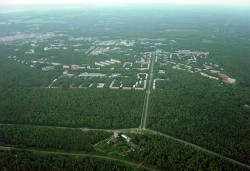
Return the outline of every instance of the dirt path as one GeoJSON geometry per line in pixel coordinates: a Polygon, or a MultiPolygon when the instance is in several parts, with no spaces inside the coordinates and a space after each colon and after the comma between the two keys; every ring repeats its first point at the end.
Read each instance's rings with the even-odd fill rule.
{"type": "Polygon", "coordinates": [[[73,156],[80,156],[91,157],[105,159],[107,160],[118,161],[127,165],[129,165],[135,167],[142,168],[148,170],[154,170],[150,168],[145,166],[140,165],[140,163],[136,163],[125,160],[115,158],[104,156],[95,155],[91,154],[81,153],[62,152],[49,151],[41,150],[37,150],[23,149],[8,147],[6,147],[0,146],[0,149],[4,149],[2,150],[7,151],[11,149],[18,150],[23,150],[35,153],[46,154],[64,155],[73,156]]]}

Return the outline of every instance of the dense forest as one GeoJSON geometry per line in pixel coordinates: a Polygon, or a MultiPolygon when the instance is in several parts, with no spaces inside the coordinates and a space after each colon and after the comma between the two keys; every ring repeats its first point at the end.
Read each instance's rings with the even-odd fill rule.
{"type": "Polygon", "coordinates": [[[146,135],[130,134],[133,142],[140,146],[140,150],[136,150],[131,152],[128,156],[139,161],[154,165],[161,169],[166,170],[195,170],[210,170],[244,170],[244,168],[231,164],[228,162],[211,155],[205,153],[197,150],[187,145],[184,145],[177,142],[160,136],[152,135],[146,135]]]}
{"type": "Polygon", "coordinates": [[[79,129],[54,128],[48,127],[21,126],[14,126],[10,125],[6,126],[0,125],[0,146],[11,146],[19,148],[35,148],[48,149],[67,150],[71,150],[89,152],[94,151],[93,145],[98,142],[109,137],[110,135],[109,133],[100,131],[82,131],[79,129]]]}
{"type": "Polygon", "coordinates": [[[233,87],[230,85],[219,86],[218,82],[207,79],[200,76],[195,76],[184,72],[169,70],[168,75],[170,80],[162,83],[161,90],[154,90],[150,99],[150,107],[148,123],[147,124],[149,128],[168,134],[209,149],[224,155],[246,163],[250,163],[249,152],[250,146],[249,142],[250,138],[249,133],[250,124],[249,119],[249,110],[244,109],[243,101],[246,96],[242,95],[245,92],[239,87],[233,87]]]}
{"type": "Polygon", "coordinates": [[[73,170],[83,170],[94,171],[98,170],[103,171],[118,171],[123,170],[121,171],[145,170],[140,168],[127,165],[122,163],[118,161],[114,161],[105,159],[91,157],[79,156],[60,155],[52,154],[44,154],[40,153],[38,154],[30,152],[20,151],[0,152],[0,169],[7,170],[18,170],[22,171],[33,170],[60,170],[64,171],[73,170]]]}
{"type": "Polygon", "coordinates": [[[1,84],[0,88],[0,92],[13,87],[21,87],[28,88],[33,87],[48,86],[51,81],[54,77],[58,75],[58,73],[53,73],[55,74],[41,72],[41,71],[37,69],[33,69],[33,70],[29,67],[25,65],[21,65],[21,64],[4,58],[0,58],[0,72],[1,76],[0,83],[1,84]]]}
{"type": "Polygon", "coordinates": [[[67,88],[57,89],[47,89],[43,86],[48,86],[52,79],[52,78],[61,74],[61,72],[50,73],[42,72],[37,69],[32,70],[28,67],[15,62],[8,61],[7,59],[0,59],[0,72],[1,76],[0,85],[0,122],[5,123],[18,123],[40,125],[50,125],[61,126],[80,127],[103,128],[121,128],[136,127],[140,124],[140,120],[143,103],[143,92],[137,91],[113,91],[106,89],[71,89],[67,88]]]}
{"type": "Polygon", "coordinates": [[[0,122],[5,123],[18,123],[22,124],[45,125],[58,126],[79,127],[102,128],[117,128],[138,127],[140,120],[143,103],[143,92],[137,91],[119,91],[103,90],[95,89],[97,90],[67,89],[55,89],[33,88],[19,88],[15,89],[13,88],[0,93],[2,94],[0,101],[0,122]]]}
{"type": "MultiPolygon", "coordinates": [[[[131,139],[130,141],[138,146],[124,156],[115,156],[96,149],[93,145],[110,137],[110,133],[99,131],[81,131],[80,129],[70,128],[57,128],[37,126],[0,125],[0,146],[9,147],[15,147],[9,151],[2,151],[0,147],[0,168],[5,168],[9,169],[18,168],[18,170],[36,170],[40,167],[40,170],[54,170],[56,168],[62,170],[67,170],[70,166],[75,170],[86,167],[86,170],[93,170],[88,168],[94,163],[98,162],[93,169],[102,170],[101,166],[107,169],[106,167],[114,167],[115,170],[126,170],[126,167],[130,168],[129,163],[141,165],[160,170],[181,170],[185,169],[192,170],[195,168],[203,170],[244,170],[244,168],[230,163],[215,156],[202,152],[191,147],[161,136],[149,134],[140,134],[126,133],[131,139]],[[117,159],[124,163],[111,161],[117,159]],[[106,162],[103,165],[104,158],[106,162]],[[53,166],[54,169],[49,168],[53,166]]],[[[115,151],[117,143],[112,147],[115,151]]],[[[120,141],[124,141],[124,139],[120,137],[120,141]]]]}
{"type": "MultiPolygon", "coordinates": [[[[133,66],[139,67],[143,65],[135,62],[142,59],[145,52],[153,53],[159,50],[170,52],[187,49],[188,50],[209,52],[209,61],[218,64],[223,72],[229,75],[237,80],[235,85],[228,85],[218,80],[212,80],[203,77],[199,74],[173,70],[171,66],[154,63],[153,79],[161,77],[168,80],[156,82],[156,88],[150,92],[148,114],[146,120],[146,128],[161,132],[205,148],[249,165],[250,161],[250,67],[250,60],[249,9],[217,8],[185,6],[155,6],[148,5],[141,7],[136,6],[111,8],[73,8],[63,7],[57,10],[47,6],[35,12],[25,11],[17,13],[1,6],[2,13],[0,19],[1,30],[0,37],[0,146],[16,147],[10,151],[0,151],[0,170],[73,170],[131,170],[141,170],[137,167],[131,167],[122,163],[105,159],[109,154],[95,150],[93,145],[109,137],[109,133],[98,131],[82,131],[78,128],[120,129],[125,128],[138,128],[140,124],[143,110],[145,93],[150,91],[121,90],[110,90],[109,85],[114,79],[111,74],[122,74],[113,84],[118,87],[122,84],[130,87],[139,79],[136,74],[140,72],[149,74],[149,70],[139,70],[122,67],[125,61],[133,62],[133,66]],[[97,46],[104,40],[110,41],[124,40],[128,41],[135,40],[135,45],[126,47],[111,45],[97,46]],[[54,150],[54,153],[61,151],[102,155],[98,158],[68,155],[46,154],[54,150]],[[122,63],[111,65],[105,68],[97,69],[95,63],[112,58],[119,59],[122,63]],[[107,47],[116,48],[108,53],[99,55],[89,55],[90,49],[107,47]],[[76,76],[83,72],[103,73],[105,77],[84,78],[76,76]],[[57,62],[62,64],[53,66],[55,70],[45,71],[41,68],[48,65],[42,62],[57,62]],[[70,69],[70,64],[80,64],[84,69],[76,70],[70,69]],[[65,70],[77,75],[73,77],[61,76],[65,70]],[[105,83],[104,89],[96,89],[96,83],[105,83]],[[54,79],[58,79],[52,88],[47,88],[54,79]],[[33,54],[25,53],[31,49],[35,50],[33,54]],[[59,49],[45,50],[47,46],[59,49]],[[164,70],[164,75],[159,75],[159,70],[164,70]],[[89,89],[79,88],[81,84],[89,89]],[[47,151],[36,153],[38,149],[47,151]],[[45,38],[47,33],[53,36],[45,38]],[[93,87],[88,87],[91,83],[95,83],[93,87]],[[60,49],[64,45],[67,49],[60,49]],[[34,60],[41,60],[37,64],[34,60]],[[63,65],[68,65],[66,70],[63,65]],[[26,151],[15,151],[21,149],[26,151]]],[[[120,141],[126,144],[125,156],[108,156],[128,161],[132,161],[155,167],[160,170],[244,170],[244,169],[211,155],[198,151],[193,148],[159,136],[147,135],[128,134],[132,142],[140,146],[126,153],[126,149],[131,148],[121,136],[120,141]]],[[[109,146],[111,152],[116,146],[109,146]]]]}

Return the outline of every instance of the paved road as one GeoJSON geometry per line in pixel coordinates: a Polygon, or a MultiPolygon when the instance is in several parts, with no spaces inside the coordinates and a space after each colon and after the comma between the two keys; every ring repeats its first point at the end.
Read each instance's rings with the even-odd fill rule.
{"type": "MultiPolygon", "coordinates": [[[[177,138],[171,136],[157,131],[155,131],[148,129],[144,129],[144,130],[136,128],[120,129],[100,129],[82,128],[76,128],[64,127],[46,126],[37,126],[39,127],[47,127],[63,129],[79,129],[83,131],[90,131],[90,130],[94,131],[98,131],[115,132],[129,132],[137,134],[141,134],[145,132],[157,135],[162,136],[166,138],[171,139],[178,142],[183,144],[188,145],[198,150],[221,158],[229,162],[246,168],[250,170],[250,166],[246,164],[240,162],[225,156],[219,154],[212,151],[208,150],[204,148],[191,143],[177,138]]],[[[24,124],[1,124],[0,122],[0,125],[26,125],[24,124]]],[[[37,125],[34,125],[32,126],[36,126],[37,125]]],[[[8,148],[7,148],[8,150],[10,149],[8,148]]]]}
{"type": "Polygon", "coordinates": [[[24,124],[8,124],[0,123],[0,127],[1,125],[8,126],[14,125],[25,126],[33,126],[38,127],[51,128],[66,129],[79,129],[83,131],[97,131],[112,132],[135,132],[139,130],[138,128],[132,128],[116,129],[102,129],[86,128],[81,128],[71,127],[55,126],[38,125],[24,124]]]}
{"type": "Polygon", "coordinates": [[[141,123],[140,128],[144,129],[144,130],[146,129],[146,125],[148,110],[149,99],[152,87],[153,77],[154,68],[155,58],[155,52],[152,52],[151,54],[150,69],[148,83],[147,89],[145,97],[143,109],[141,123]]]}
{"type": "Polygon", "coordinates": [[[0,146],[0,151],[9,151],[13,148],[11,147],[0,146]]]}
{"type": "Polygon", "coordinates": [[[212,151],[208,150],[204,148],[191,143],[185,141],[171,136],[169,135],[163,134],[163,133],[151,130],[147,130],[153,134],[159,135],[176,141],[180,143],[185,144],[197,149],[197,150],[205,152],[210,154],[221,158],[231,163],[244,167],[248,169],[250,169],[250,166],[246,164],[240,162],[225,156],[219,154],[212,151]]]}

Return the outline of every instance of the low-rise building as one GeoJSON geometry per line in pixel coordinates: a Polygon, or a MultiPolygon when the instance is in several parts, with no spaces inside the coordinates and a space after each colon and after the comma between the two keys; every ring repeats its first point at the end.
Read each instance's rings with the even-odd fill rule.
{"type": "Polygon", "coordinates": [[[77,65],[73,64],[72,66],[71,64],[71,70],[79,70],[80,69],[79,65],[77,65]]]}

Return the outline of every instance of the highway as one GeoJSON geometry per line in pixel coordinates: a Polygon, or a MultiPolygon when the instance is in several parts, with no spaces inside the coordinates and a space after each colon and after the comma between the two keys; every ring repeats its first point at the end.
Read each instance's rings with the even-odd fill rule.
{"type": "Polygon", "coordinates": [[[145,131],[146,127],[146,124],[148,112],[148,109],[149,99],[152,87],[153,77],[154,68],[155,58],[156,55],[155,52],[152,52],[151,55],[150,65],[150,69],[148,81],[148,85],[146,91],[146,93],[144,101],[143,110],[141,120],[140,129],[144,129],[145,131]]]}

